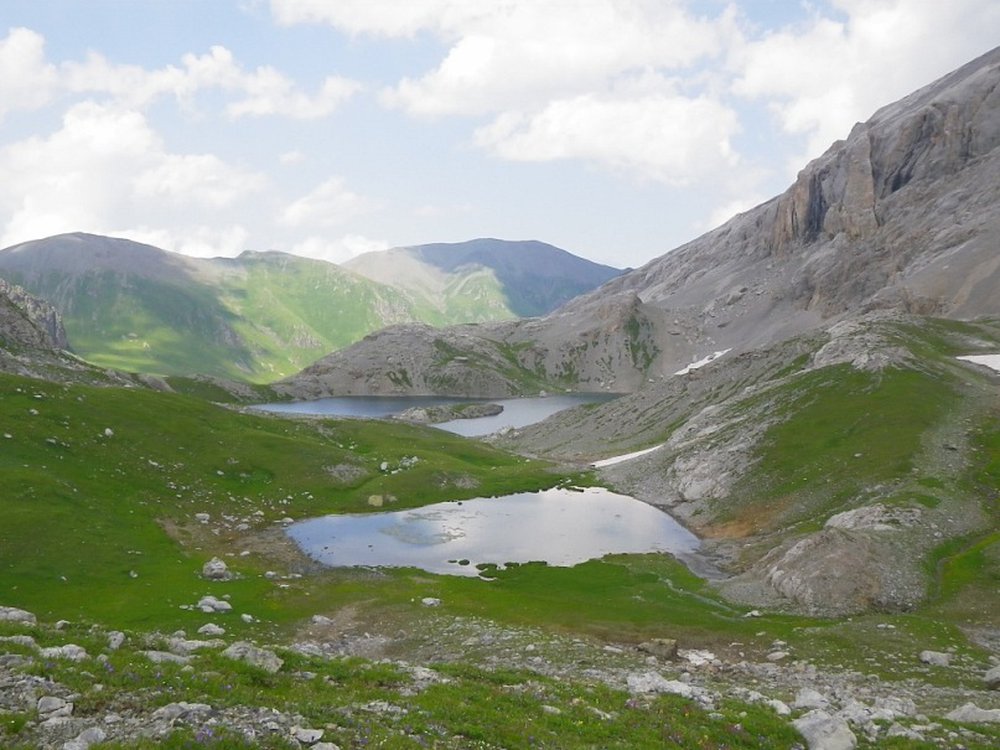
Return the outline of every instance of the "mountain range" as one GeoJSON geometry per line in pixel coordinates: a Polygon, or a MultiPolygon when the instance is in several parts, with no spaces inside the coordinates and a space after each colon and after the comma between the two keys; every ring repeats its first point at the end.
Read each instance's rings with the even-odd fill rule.
{"type": "Polygon", "coordinates": [[[531,312],[544,312],[620,273],[540,242],[518,243],[487,239],[447,246],[439,245],[368,254],[356,262],[363,275],[326,262],[275,252],[246,252],[236,258],[194,259],[129,240],[75,233],[25,243],[0,251],[0,276],[50,302],[61,315],[71,348],[89,361],[123,370],[166,375],[199,374],[257,382],[288,376],[330,351],[349,345],[369,333],[394,323],[421,321],[434,325],[504,319],[531,312]],[[388,269],[404,269],[404,275],[394,278],[388,269]]]}
{"type": "Polygon", "coordinates": [[[805,167],[787,191],[687,244],[578,297],[543,318],[438,332],[410,327],[404,335],[390,329],[330,355],[282,385],[290,392],[317,396],[344,393],[452,392],[452,383],[463,383],[464,395],[505,396],[548,383],[550,387],[629,392],[650,379],[667,376],[720,350],[749,351],[875,308],[959,318],[998,314],[1000,295],[1000,90],[997,86],[1000,52],[995,50],[882,110],[805,167]],[[428,340],[416,350],[405,342],[415,335],[428,340]]]}

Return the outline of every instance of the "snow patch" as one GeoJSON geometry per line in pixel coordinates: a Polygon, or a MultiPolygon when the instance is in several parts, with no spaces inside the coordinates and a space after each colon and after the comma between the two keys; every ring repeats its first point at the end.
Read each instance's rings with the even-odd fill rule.
{"type": "Polygon", "coordinates": [[[729,352],[732,348],[728,348],[723,350],[717,351],[696,362],[690,364],[674,373],[676,375],[685,375],[695,370],[700,368],[729,352]]]}
{"type": "Polygon", "coordinates": [[[592,462],[590,466],[594,468],[600,468],[609,466],[624,462],[653,452],[660,448],[665,444],[660,444],[649,448],[634,452],[620,455],[592,462]]]}
{"type": "Polygon", "coordinates": [[[996,371],[1000,372],[1000,354],[992,354],[988,355],[974,355],[958,356],[957,359],[983,365],[996,371]]]}

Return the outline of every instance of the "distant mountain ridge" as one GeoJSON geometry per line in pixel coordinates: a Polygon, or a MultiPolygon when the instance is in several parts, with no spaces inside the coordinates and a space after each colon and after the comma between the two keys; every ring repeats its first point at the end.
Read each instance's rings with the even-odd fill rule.
{"type": "Polygon", "coordinates": [[[477,277],[479,289],[492,289],[497,296],[495,310],[504,305],[510,313],[506,317],[532,317],[548,313],[580,294],[590,291],[624,272],[619,269],[589,261],[546,243],[532,240],[520,241],[481,238],[461,243],[437,243],[395,248],[363,254],[345,263],[345,267],[371,279],[403,289],[445,310],[451,305],[453,296],[470,293],[468,287],[477,277]]]}
{"type": "MultiPolygon", "coordinates": [[[[274,251],[242,253],[238,258],[192,258],[128,240],[75,232],[25,243],[0,251],[0,276],[51,303],[63,318],[72,350],[101,366],[160,375],[204,375],[264,382],[297,372],[322,355],[348,345],[385,326],[415,321],[439,325],[459,322],[510,319],[513,315],[497,277],[479,266],[443,275],[440,300],[372,280],[337,265],[274,251]]],[[[550,246],[544,246],[544,255],[558,257],[560,263],[588,268],[595,265],[550,246]]],[[[538,295],[531,289],[523,293],[507,287],[510,296],[524,298],[538,295]]],[[[504,278],[516,276],[509,261],[504,278]]],[[[448,253],[438,250],[436,257],[440,264],[448,253]]]]}

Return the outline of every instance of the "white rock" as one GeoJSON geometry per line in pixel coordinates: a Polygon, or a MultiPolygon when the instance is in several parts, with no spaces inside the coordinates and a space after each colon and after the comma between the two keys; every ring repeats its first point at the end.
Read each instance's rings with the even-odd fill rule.
{"type": "Polygon", "coordinates": [[[210,705],[201,703],[190,703],[182,701],[168,704],[159,708],[153,712],[152,717],[155,720],[174,721],[178,719],[185,719],[192,716],[211,712],[212,708],[210,705]]]}
{"type": "Polygon", "coordinates": [[[857,738],[843,719],[835,717],[820,709],[815,709],[792,722],[793,727],[803,736],[807,743],[809,750],[853,750],[857,745],[857,738]]]}
{"type": "Polygon", "coordinates": [[[241,641],[233,644],[222,652],[223,656],[253,665],[272,673],[277,672],[284,662],[274,652],[254,646],[248,642],[241,641]]]}
{"type": "Polygon", "coordinates": [[[225,646],[225,642],[219,639],[207,640],[196,640],[180,638],[171,638],[169,642],[169,648],[170,652],[183,656],[187,656],[199,650],[213,648],[220,648],[225,646]]]}
{"type": "Polygon", "coordinates": [[[106,437],[113,437],[114,435],[114,431],[109,427],[104,429],[103,434],[106,437]]]}
{"type": "Polygon", "coordinates": [[[1000,709],[982,709],[972,703],[967,703],[962,706],[946,714],[945,718],[952,721],[970,723],[1000,723],[1000,709]]]}
{"type": "Polygon", "coordinates": [[[317,729],[297,727],[293,727],[291,734],[294,740],[307,745],[315,745],[322,737],[324,733],[324,729],[317,729]]]}
{"type": "Polygon", "coordinates": [[[8,636],[0,637],[0,643],[11,643],[35,650],[39,649],[37,643],[32,636],[24,635],[16,635],[12,636],[8,636]]]}
{"type": "Polygon", "coordinates": [[[190,661],[189,657],[177,655],[171,652],[152,650],[141,652],[151,661],[158,664],[165,663],[172,663],[182,665],[187,665],[190,661]]]}
{"type": "Polygon", "coordinates": [[[630,693],[665,693],[677,695],[687,698],[694,698],[703,696],[707,693],[703,689],[675,680],[668,680],[658,673],[654,672],[628,674],[627,683],[630,693]]]}
{"type": "Polygon", "coordinates": [[[91,727],[80,733],[75,739],[65,742],[62,746],[62,750],[87,750],[92,745],[102,742],[106,739],[107,735],[105,731],[98,727],[91,727]]]}
{"type": "Polygon", "coordinates": [[[441,602],[440,598],[430,597],[424,597],[421,601],[422,605],[428,607],[435,607],[440,606],[441,602]]]}
{"type": "Polygon", "coordinates": [[[121,631],[112,631],[108,633],[108,649],[112,651],[116,651],[126,642],[126,636],[121,631]]]}
{"type": "Polygon", "coordinates": [[[75,644],[66,644],[66,645],[41,649],[40,654],[43,658],[56,658],[67,659],[71,661],[82,661],[89,658],[85,649],[75,644]]]}
{"type": "Polygon", "coordinates": [[[908,728],[898,723],[893,723],[889,728],[886,734],[887,738],[901,737],[911,741],[920,742],[925,740],[924,736],[918,732],[908,728]]]}
{"type": "Polygon", "coordinates": [[[210,514],[205,512],[194,513],[194,518],[199,522],[204,524],[209,522],[210,518],[210,514]]]}
{"type": "Polygon", "coordinates": [[[13,607],[0,606],[0,622],[15,622],[27,624],[36,624],[36,618],[34,614],[25,610],[13,607]]]}
{"type": "Polygon", "coordinates": [[[995,666],[987,671],[984,676],[984,680],[988,689],[995,690],[1000,690],[1000,666],[995,666]]]}
{"type": "Polygon", "coordinates": [[[915,702],[910,698],[895,696],[878,697],[874,703],[875,711],[888,711],[893,714],[889,719],[894,719],[897,717],[911,717],[916,715],[917,709],[915,702]]]}
{"type": "Polygon", "coordinates": [[[339,746],[333,743],[327,742],[320,742],[312,746],[312,750],[340,750],[339,746]]]}
{"type": "Polygon", "coordinates": [[[807,687],[799,689],[792,706],[798,708],[806,708],[811,709],[828,707],[829,703],[825,696],[814,689],[807,687]]]}
{"type": "Polygon", "coordinates": [[[221,600],[213,596],[209,595],[201,598],[196,607],[205,613],[222,613],[229,612],[233,609],[230,603],[224,600],[221,600]]]}
{"type": "Polygon", "coordinates": [[[787,704],[777,699],[769,699],[764,702],[765,704],[772,708],[779,716],[786,716],[791,714],[791,710],[787,704]]]}
{"type": "Polygon", "coordinates": [[[229,580],[232,576],[227,565],[224,561],[217,557],[213,557],[202,566],[202,577],[211,580],[229,580]]]}
{"type": "Polygon", "coordinates": [[[950,663],[951,655],[947,653],[928,650],[920,651],[919,658],[921,662],[934,666],[948,667],[950,663]]]}
{"type": "Polygon", "coordinates": [[[44,719],[55,717],[71,715],[74,707],[72,703],[56,696],[43,696],[37,702],[36,707],[40,717],[44,719]]]}
{"type": "Polygon", "coordinates": [[[199,628],[197,632],[202,635],[215,636],[220,636],[225,634],[225,629],[212,623],[207,623],[199,628]]]}
{"type": "Polygon", "coordinates": [[[330,618],[323,615],[317,615],[312,616],[311,620],[312,624],[324,626],[332,625],[334,621],[330,618]]]}

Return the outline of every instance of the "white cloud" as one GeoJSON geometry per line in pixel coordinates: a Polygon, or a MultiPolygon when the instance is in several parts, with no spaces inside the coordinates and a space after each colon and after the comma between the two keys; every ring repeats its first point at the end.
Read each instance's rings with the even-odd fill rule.
{"type": "Polygon", "coordinates": [[[515,0],[511,2],[477,3],[482,13],[463,17],[461,22],[439,32],[452,32],[457,36],[438,68],[418,78],[407,78],[383,94],[383,101],[415,115],[480,114],[543,105],[553,99],[603,90],[618,80],[640,76],[651,70],[677,70],[718,54],[729,25],[723,19],[708,21],[689,14],[682,3],[645,0],[618,3],[613,0],[590,0],[576,9],[559,0],[515,0]]]}
{"type": "Polygon", "coordinates": [[[340,0],[333,2],[326,0],[271,0],[272,12],[279,23],[288,25],[298,23],[327,23],[352,34],[368,34],[387,37],[410,37],[422,30],[434,30],[444,32],[462,27],[475,18],[495,12],[496,3],[477,0],[386,0],[340,0]]]}
{"type": "Polygon", "coordinates": [[[330,227],[339,225],[359,215],[369,211],[374,207],[370,200],[351,191],[340,177],[331,177],[319,185],[313,190],[287,206],[281,214],[282,223],[294,227],[330,227]]]}
{"type": "Polygon", "coordinates": [[[65,114],[60,128],[47,137],[32,137],[0,148],[0,171],[6,178],[0,182],[0,216],[8,217],[0,230],[0,242],[3,246],[67,231],[106,233],[128,226],[160,226],[185,227],[221,221],[217,210],[234,203],[265,185],[262,176],[227,164],[213,155],[167,153],[162,140],[140,112],[85,101],[70,108],[65,114]]]}
{"type": "Polygon", "coordinates": [[[305,156],[300,150],[291,150],[281,153],[279,156],[279,162],[283,165],[292,165],[300,163],[305,160],[305,156]]]}
{"type": "Polygon", "coordinates": [[[648,179],[684,185],[696,175],[736,162],[729,137],[739,128],[734,113],[706,91],[678,92],[667,77],[716,57],[735,30],[735,14],[728,10],[712,20],[689,13],[686,3],[660,0],[592,0],[570,7],[562,0],[494,0],[482,3],[459,0],[415,0],[402,4],[385,0],[327,3],[308,0],[272,0],[272,12],[282,23],[323,22],[353,34],[411,36],[421,31],[437,35],[449,48],[437,67],[423,75],[405,78],[381,93],[382,103],[415,116],[492,115],[494,121],[476,131],[475,143],[506,159],[529,161],[580,158],[648,179]]]}
{"type": "Polygon", "coordinates": [[[46,62],[44,52],[44,37],[26,28],[12,28],[6,37],[0,40],[0,122],[9,111],[37,109],[48,102],[56,83],[57,75],[54,66],[46,62]]]}
{"type": "Polygon", "coordinates": [[[242,82],[242,88],[247,95],[243,100],[227,105],[227,112],[233,117],[248,115],[282,115],[298,119],[313,119],[326,116],[361,89],[361,85],[354,81],[334,76],[326,78],[318,93],[314,97],[298,91],[292,81],[272,68],[263,67],[257,69],[252,76],[245,76],[242,82]]]}
{"type": "Polygon", "coordinates": [[[361,235],[349,234],[336,239],[330,239],[325,237],[311,236],[289,248],[289,252],[298,255],[334,263],[343,263],[362,253],[383,250],[389,247],[385,241],[375,240],[361,235]]]}
{"type": "Polygon", "coordinates": [[[816,156],[837,139],[845,136],[855,122],[867,119],[878,107],[897,99],[968,61],[975,50],[985,51],[996,44],[996,29],[1000,27],[1000,6],[993,0],[956,0],[946,3],[929,0],[838,0],[832,4],[847,17],[843,22],[817,13],[805,26],[780,29],[734,50],[729,64],[735,73],[734,92],[769,102],[785,132],[807,135],[809,156],[816,156]]]}
{"type": "Polygon", "coordinates": [[[166,198],[178,203],[191,203],[219,208],[231,205],[239,199],[262,188],[264,180],[261,176],[227,164],[212,154],[181,155],[175,154],[161,154],[155,165],[138,174],[134,182],[138,196],[157,199],[166,198]]]}
{"type": "Polygon", "coordinates": [[[261,66],[252,71],[245,71],[227,48],[215,45],[204,55],[183,54],[181,67],[171,65],[150,71],[140,66],[115,64],[93,51],[81,62],[67,62],[60,66],[65,87],[71,92],[90,94],[108,94],[125,107],[144,108],[161,96],[173,96],[183,104],[191,106],[198,91],[218,90],[240,97],[226,105],[226,112],[231,117],[277,115],[300,119],[315,119],[328,115],[362,88],[358,82],[335,76],[327,77],[317,92],[311,94],[301,90],[293,81],[273,67],[261,66]]]}
{"type": "Polygon", "coordinates": [[[540,161],[575,158],[584,159],[650,179],[678,186],[715,176],[722,170],[737,166],[738,160],[729,139],[740,128],[736,114],[721,103],[705,97],[691,98],[663,93],[623,99],[587,95],[553,102],[539,112],[528,115],[508,114],[476,132],[477,144],[490,148],[505,159],[527,161],[540,161]]]}

